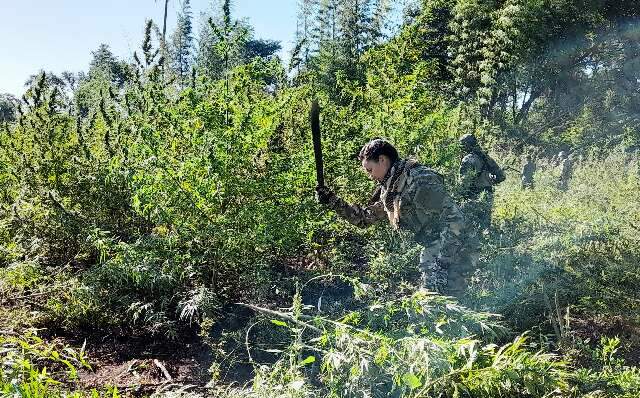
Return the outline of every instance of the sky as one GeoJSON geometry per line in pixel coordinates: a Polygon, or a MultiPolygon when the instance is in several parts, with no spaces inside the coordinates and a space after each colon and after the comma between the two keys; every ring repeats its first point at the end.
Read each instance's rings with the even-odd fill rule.
{"type": "MultiPolygon", "coordinates": [[[[88,70],[91,54],[102,43],[108,44],[115,55],[128,60],[142,42],[145,20],[151,18],[161,27],[165,0],[24,0],[16,1],[0,0],[0,93],[10,93],[20,97],[25,91],[24,82],[42,69],[58,74],[64,71],[80,72],[88,70]]],[[[279,40],[283,48],[280,55],[285,58],[292,47],[296,24],[297,0],[234,0],[232,12],[235,18],[246,18],[253,27],[255,38],[279,40]]],[[[195,34],[199,29],[199,14],[203,11],[212,10],[212,0],[191,0],[195,34]]],[[[168,13],[167,36],[173,29],[180,0],[170,0],[168,13]]]]}

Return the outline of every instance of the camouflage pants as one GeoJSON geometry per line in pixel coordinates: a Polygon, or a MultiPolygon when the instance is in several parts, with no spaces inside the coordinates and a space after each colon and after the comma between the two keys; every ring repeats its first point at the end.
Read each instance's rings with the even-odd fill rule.
{"type": "Polygon", "coordinates": [[[568,189],[569,179],[567,176],[561,176],[558,182],[558,189],[564,191],[565,191],[568,189]]]}
{"type": "Polygon", "coordinates": [[[425,289],[437,292],[441,294],[460,295],[464,290],[466,286],[465,273],[466,268],[460,263],[462,244],[461,234],[455,234],[449,231],[443,231],[440,238],[424,246],[420,256],[420,261],[419,268],[421,272],[421,284],[425,289]]]}
{"type": "Polygon", "coordinates": [[[533,189],[534,187],[534,182],[532,177],[527,177],[523,176],[521,180],[521,189],[525,190],[526,189],[533,189]]]}
{"type": "Polygon", "coordinates": [[[493,204],[494,200],[492,191],[488,190],[480,193],[476,196],[465,200],[461,204],[461,209],[465,216],[470,233],[481,233],[489,228],[491,224],[491,216],[493,208],[493,204]]]}

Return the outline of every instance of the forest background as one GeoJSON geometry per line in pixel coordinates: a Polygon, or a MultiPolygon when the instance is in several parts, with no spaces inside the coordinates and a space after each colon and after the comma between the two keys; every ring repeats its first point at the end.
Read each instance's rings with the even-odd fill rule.
{"type": "Polygon", "coordinates": [[[638,151],[640,147],[640,6],[632,1],[576,0],[424,0],[409,4],[393,19],[393,3],[382,0],[300,0],[295,46],[286,65],[276,54],[280,43],[254,37],[250,25],[234,18],[229,0],[219,2],[196,31],[189,0],[182,1],[175,31],[165,33],[162,21],[147,21],[144,40],[130,62],[115,57],[106,43],[95,50],[87,73],[35,74],[22,98],[0,95],[0,359],[0,392],[11,397],[114,396],[335,397],[638,397],[640,393],[638,302],[640,202],[638,151]],[[365,204],[372,189],[353,156],[372,136],[386,136],[404,156],[412,156],[443,174],[452,193],[456,194],[460,134],[473,133],[507,171],[508,179],[497,188],[491,228],[482,237],[482,254],[465,296],[455,299],[417,290],[417,245],[384,225],[359,231],[317,204],[313,196],[315,179],[308,113],[312,99],[320,100],[327,184],[349,201],[365,204]],[[562,150],[571,153],[576,163],[568,190],[560,190],[552,156],[562,150]],[[521,190],[518,172],[527,153],[539,163],[534,190],[521,190]],[[115,377],[97,377],[115,361],[102,346],[122,350],[115,377]],[[181,371],[183,356],[193,355],[198,365],[181,371]]]}

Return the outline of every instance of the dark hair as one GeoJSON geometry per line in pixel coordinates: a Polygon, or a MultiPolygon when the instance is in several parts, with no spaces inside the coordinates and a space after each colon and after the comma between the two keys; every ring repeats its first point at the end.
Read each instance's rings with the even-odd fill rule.
{"type": "Polygon", "coordinates": [[[379,138],[374,138],[362,147],[358,155],[358,160],[372,160],[378,162],[380,155],[385,155],[389,158],[392,164],[399,159],[399,155],[397,151],[393,145],[387,141],[383,139],[379,138]]]}
{"type": "Polygon", "coordinates": [[[472,134],[467,133],[463,135],[459,138],[459,142],[463,147],[468,149],[473,148],[478,145],[478,143],[476,137],[472,134]]]}

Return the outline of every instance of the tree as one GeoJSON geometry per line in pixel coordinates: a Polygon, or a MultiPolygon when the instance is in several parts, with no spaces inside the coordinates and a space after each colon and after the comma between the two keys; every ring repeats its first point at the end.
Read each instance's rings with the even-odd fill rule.
{"type": "Polygon", "coordinates": [[[391,7],[388,0],[376,0],[372,12],[370,25],[367,34],[368,34],[367,41],[371,46],[379,44],[384,40],[387,28],[387,20],[391,7]]]}
{"type": "Polygon", "coordinates": [[[314,45],[313,33],[315,29],[317,9],[318,3],[314,0],[298,0],[298,7],[297,20],[295,38],[295,45],[291,55],[290,70],[297,69],[298,73],[308,65],[310,57],[315,50],[314,45]]]}
{"type": "MultiPolygon", "coordinates": [[[[39,73],[30,75],[28,79],[25,81],[24,86],[28,88],[34,85],[44,72],[46,86],[51,87],[66,88],[68,81],[64,78],[55,74],[52,72],[45,72],[41,70],[39,73]]],[[[62,72],[66,74],[72,74],[69,72],[62,72]]]]}
{"type": "Polygon", "coordinates": [[[94,79],[99,77],[107,80],[115,85],[119,88],[121,88],[129,78],[129,69],[127,63],[118,59],[111,51],[108,45],[103,43],[99,45],[98,49],[92,52],[92,59],[90,63],[88,75],[89,79],[94,79]]]}
{"type": "Polygon", "coordinates": [[[93,50],[88,73],[83,76],[79,76],[74,98],[75,102],[75,108],[80,116],[85,117],[89,114],[89,109],[98,105],[105,94],[112,91],[122,90],[127,82],[131,80],[132,75],[130,66],[125,62],[119,59],[114,55],[106,44],[101,44],[95,52],[93,50]]]}
{"type": "Polygon", "coordinates": [[[280,42],[274,40],[256,39],[251,39],[246,42],[244,46],[244,56],[246,63],[252,59],[257,57],[265,59],[269,59],[273,57],[281,48],[280,42]]]}
{"type": "Polygon", "coordinates": [[[0,95],[0,122],[12,122],[16,120],[16,116],[17,110],[19,106],[19,101],[13,94],[5,93],[0,95]]]}
{"type": "Polygon", "coordinates": [[[181,87],[185,86],[189,77],[193,61],[192,58],[192,46],[193,42],[192,29],[192,20],[191,9],[189,0],[183,0],[181,10],[178,14],[177,21],[177,25],[171,39],[171,52],[172,67],[175,74],[181,87]]]}
{"type": "Polygon", "coordinates": [[[298,74],[306,70],[311,72],[314,79],[336,100],[345,86],[362,86],[366,73],[361,57],[369,49],[376,45],[382,44],[387,27],[387,18],[391,8],[388,0],[300,0],[299,5],[296,42],[292,56],[291,69],[298,68],[298,74]]]}
{"type": "Polygon", "coordinates": [[[26,80],[24,85],[27,90],[22,98],[26,100],[33,97],[33,92],[38,84],[39,80],[43,78],[42,86],[45,91],[56,89],[56,102],[59,107],[68,110],[72,110],[73,99],[78,82],[82,78],[83,74],[81,73],[75,74],[69,71],[65,71],[58,75],[57,75],[52,72],[46,72],[41,70],[38,74],[33,74],[26,80]]]}
{"type": "Polygon", "coordinates": [[[213,79],[225,78],[228,71],[240,65],[247,64],[257,57],[267,60],[272,59],[281,48],[279,41],[254,38],[253,29],[246,21],[234,19],[231,12],[232,2],[228,0],[223,0],[219,10],[215,10],[213,14],[201,14],[201,26],[198,39],[198,47],[195,62],[200,73],[213,79]]]}
{"type": "Polygon", "coordinates": [[[231,14],[232,2],[228,0],[223,0],[221,6],[211,14],[203,14],[199,36],[199,45],[196,62],[201,73],[213,79],[221,79],[230,68],[244,63],[244,47],[250,36],[250,27],[243,21],[234,20],[231,14]]]}
{"type": "Polygon", "coordinates": [[[162,30],[161,43],[161,47],[166,48],[166,30],[168,11],[168,6],[169,0],[165,0],[164,3],[163,25],[162,30]]]}
{"type": "Polygon", "coordinates": [[[356,58],[364,52],[370,46],[369,35],[372,19],[371,0],[341,0],[339,4],[337,21],[340,34],[340,39],[345,55],[350,59],[356,58]]]}

